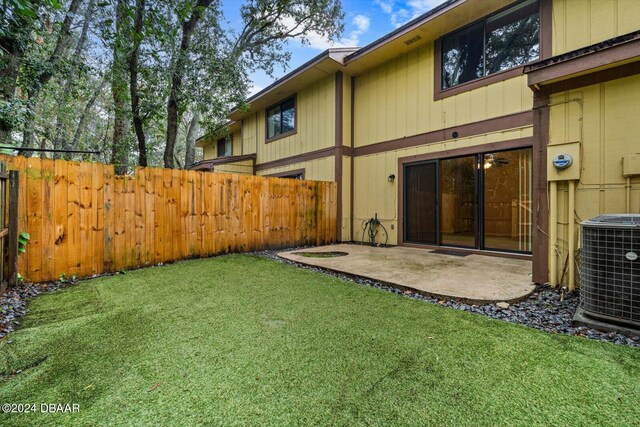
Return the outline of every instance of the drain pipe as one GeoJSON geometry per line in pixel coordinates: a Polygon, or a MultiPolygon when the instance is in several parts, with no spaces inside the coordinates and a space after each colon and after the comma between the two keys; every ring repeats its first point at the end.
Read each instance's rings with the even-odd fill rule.
{"type": "Polygon", "coordinates": [[[550,184],[549,208],[550,212],[549,237],[549,283],[551,287],[557,287],[557,219],[558,215],[557,210],[557,181],[551,181],[550,184]]]}
{"type": "Polygon", "coordinates": [[[626,192],[626,213],[629,214],[630,212],[630,200],[631,180],[631,176],[627,176],[626,179],[626,184],[625,188],[626,192]]]}
{"type": "Polygon", "coordinates": [[[567,222],[568,226],[568,256],[569,260],[568,271],[568,287],[571,292],[575,289],[575,215],[575,181],[571,179],[568,183],[568,218],[567,222]]]}

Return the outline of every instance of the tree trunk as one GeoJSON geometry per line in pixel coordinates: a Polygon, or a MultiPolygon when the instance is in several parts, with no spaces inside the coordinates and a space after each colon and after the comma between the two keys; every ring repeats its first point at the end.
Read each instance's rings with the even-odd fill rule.
{"type": "MultiPolygon", "coordinates": [[[[69,99],[68,95],[71,91],[73,81],[73,77],[68,77],[65,81],[63,89],[58,104],[56,126],[53,143],[54,148],[69,149],[68,136],[64,124],[62,109],[67,104],[69,99]]],[[[79,58],[84,49],[88,34],[89,27],[95,7],[95,0],[90,0],[86,8],[84,15],[84,20],[81,32],[72,57],[79,58]]],[[[55,159],[63,157],[63,153],[53,153],[55,159]]],[[[64,155],[65,158],[69,156],[64,155]]]]}
{"type": "MultiPolygon", "coordinates": [[[[107,79],[103,78],[102,82],[100,84],[95,90],[86,105],[81,115],[72,141],[71,148],[75,150],[78,148],[80,139],[82,135],[86,130],[88,123],[89,118],[89,114],[93,108],[98,97],[99,97],[107,83],[107,79]]],[[[72,156],[68,153],[64,154],[65,159],[69,160],[72,156]]]]}
{"type": "MultiPolygon", "coordinates": [[[[29,88],[26,90],[27,96],[25,114],[25,121],[23,131],[23,138],[21,148],[32,148],[34,139],[34,135],[35,123],[34,125],[35,116],[34,112],[35,106],[34,96],[33,93],[33,89],[29,88]]],[[[33,152],[31,151],[21,151],[20,154],[27,157],[31,156],[33,152]]]]}
{"type": "Polygon", "coordinates": [[[143,122],[140,114],[138,84],[138,67],[140,51],[140,46],[142,39],[143,22],[145,5],[145,0],[136,0],[136,12],[133,33],[133,48],[129,60],[130,87],[130,91],[132,118],[135,132],[138,143],[138,166],[147,167],[147,159],[146,138],[143,127],[143,122]]]}
{"type": "Polygon", "coordinates": [[[126,57],[123,51],[122,40],[117,40],[122,36],[125,25],[124,21],[125,17],[125,0],[118,0],[116,7],[116,40],[114,41],[113,52],[112,77],[112,94],[114,105],[114,124],[112,144],[112,152],[111,161],[114,165],[115,173],[121,175],[126,174],[128,166],[128,154],[129,148],[127,142],[127,122],[126,124],[127,102],[126,96],[127,90],[127,70],[126,57]]]}
{"type": "Polygon", "coordinates": [[[199,114],[200,113],[196,112],[189,125],[186,138],[184,167],[187,168],[195,162],[195,144],[199,127],[199,114]]]}
{"type": "Polygon", "coordinates": [[[180,46],[177,55],[176,64],[172,74],[170,92],[167,107],[167,139],[164,154],[164,167],[169,168],[174,168],[174,153],[178,130],[179,116],[179,109],[182,81],[182,75],[184,71],[192,37],[194,31],[203,14],[204,10],[211,4],[213,0],[198,0],[192,11],[191,15],[188,20],[182,22],[182,37],[180,46]]]}

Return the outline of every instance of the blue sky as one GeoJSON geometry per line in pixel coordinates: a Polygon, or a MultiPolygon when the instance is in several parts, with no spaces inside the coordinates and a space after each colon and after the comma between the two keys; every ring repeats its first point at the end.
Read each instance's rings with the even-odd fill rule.
{"type": "MultiPolygon", "coordinates": [[[[297,41],[290,41],[288,45],[293,57],[286,70],[280,69],[276,70],[276,77],[280,77],[330,47],[353,46],[364,46],[417,16],[429,10],[445,0],[342,0],[345,16],[344,20],[345,30],[340,40],[332,43],[316,35],[310,35],[311,45],[303,45],[297,41]]],[[[232,27],[239,27],[239,9],[241,2],[237,0],[223,0],[223,8],[225,17],[232,27]]],[[[263,73],[258,72],[252,75],[253,85],[251,92],[254,93],[269,85],[274,80],[263,73]]]]}

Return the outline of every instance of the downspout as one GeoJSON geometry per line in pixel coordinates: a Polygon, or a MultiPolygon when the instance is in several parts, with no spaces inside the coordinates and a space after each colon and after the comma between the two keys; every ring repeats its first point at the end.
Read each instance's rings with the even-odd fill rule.
{"type": "Polygon", "coordinates": [[[555,287],[557,286],[557,221],[558,217],[557,210],[558,206],[557,199],[557,181],[551,181],[549,186],[550,190],[549,201],[550,221],[549,228],[549,282],[550,286],[555,287]]]}
{"type": "Polygon", "coordinates": [[[568,287],[571,292],[575,289],[575,215],[575,181],[571,179],[568,183],[568,222],[567,220],[568,228],[568,256],[569,260],[568,271],[568,287]]]}
{"type": "Polygon", "coordinates": [[[626,213],[629,214],[631,209],[630,206],[630,199],[631,181],[631,177],[627,175],[626,180],[626,184],[625,188],[626,194],[626,213]]]}

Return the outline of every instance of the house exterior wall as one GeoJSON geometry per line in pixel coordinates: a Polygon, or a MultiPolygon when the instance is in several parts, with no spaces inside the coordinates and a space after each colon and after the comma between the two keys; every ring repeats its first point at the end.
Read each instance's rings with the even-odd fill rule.
{"type": "Polygon", "coordinates": [[[286,137],[267,142],[265,137],[266,125],[265,121],[266,115],[266,110],[257,111],[243,120],[242,126],[243,144],[246,150],[244,154],[257,153],[257,164],[265,163],[306,153],[329,147],[334,145],[335,113],[335,76],[330,75],[299,91],[296,95],[296,133],[286,137]]]}
{"type": "Polygon", "coordinates": [[[636,0],[553,0],[553,34],[552,39],[553,55],[557,55],[606,40],[614,37],[639,30],[640,2],[636,0]]]}
{"type": "MultiPolygon", "coordinates": [[[[436,89],[439,41],[426,38],[388,61],[357,72],[346,63],[342,69],[298,90],[296,97],[296,134],[269,142],[265,140],[265,109],[244,116],[237,141],[241,151],[233,153],[257,153],[255,174],[271,175],[304,170],[306,180],[339,180],[341,241],[362,241],[362,224],[376,214],[389,233],[388,244],[402,244],[402,164],[416,159],[449,157],[463,151],[468,154],[492,151],[496,147],[533,147],[533,195],[537,222],[534,226],[534,279],[542,283],[547,275],[547,240],[549,215],[546,147],[578,141],[582,148],[580,181],[577,185],[575,222],[603,213],[622,212],[626,209],[626,181],[621,172],[621,156],[640,152],[636,136],[640,134],[640,75],[611,80],[537,98],[520,68],[493,78],[445,91],[436,89]],[[396,175],[393,182],[388,181],[389,175],[396,175]]],[[[541,43],[542,59],[564,53],[640,29],[640,0],[541,0],[541,43]]],[[[567,184],[560,181],[558,201],[558,277],[563,277],[570,220],[567,214],[567,184]]],[[[640,212],[640,177],[631,178],[630,211],[640,212]]],[[[465,25],[483,17],[470,15],[465,25]]]]}
{"type": "Polygon", "coordinates": [[[451,127],[530,110],[532,106],[533,95],[526,83],[526,79],[523,75],[438,100],[434,100],[434,41],[411,51],[356,77],[355,82],[355,106],[354,131],[355,147],[359,147],[451,127]]]}
{"type": "Polygon", "coordinates": [[[400,177],[399,160],[404,158],[432,153],[442,153],[443,158],[447,156],[448,151],[469,147],[473,147],[480,151],[489,144],[507,141],[522,141],[522,146],[530,146],[530,138],[532,134],[532,126],[495,132],[481,135],[403,149],[390,151],[372,155],[354,157],[354,241],[363,241],[362,230],[363,223],[371,218],[376,214],[389,233],[388,243],[392,245],[402,243],[397,233],[400,227],[399,194],[402,190],[400,180],[396,179],[393,183],[389,183],[387,177],[393,173],[396,177],[400,177]]]}
{"type": "Polygon", "coordinates": [[[218,164],[214,165],[214,172],[231,173],[247,175],[253,175],[253,160],[251,159],[230,163],[226,163],[218,164]]]}
{"type": "Polygon", "coordinates": [[[303,162],[297,162],[283,166],[260,170],[255,174],[265,176],[281,174],[286,172],[304,170],[305,179],[324,181],[335,181],[334,168],[334,158],[332,156],[321,158],[303,162]]]}
{"type": "MultiPolygon", "coordinates": [[[[557,253],[558,258],[557,277],[562,279],[561,285],[567,284],[566,263],[568,252],[568,227],[601,214],[626,213],[626,179],[623,175],[622,162],[623,156],[640,153],[640,143],[638,139],[640,132],[640,74],[554,94],[550,98],[549,147],[578,141],[581,146],[580,173],[575,192],[575,214],[573,219],[568,213],[568,185],[567,181],[558,183],[558,230],[557,253]]],[[[631,179],[629,213],[640,213],[640,176],[633,176],[631,179]]]]}
{"type": "MultiPolygon", "coordinates": [[[[203,146],[203,159],[214,159],[218,157],[217,150],[217,144],[218,138],[213,138],[206,141],[203,146]]],[[[241,133],[238,129],[238,131],[232,133],[232,155],[237,155],[246,154],[242,152],[243,149],[241,135],[241,133]]]]}

